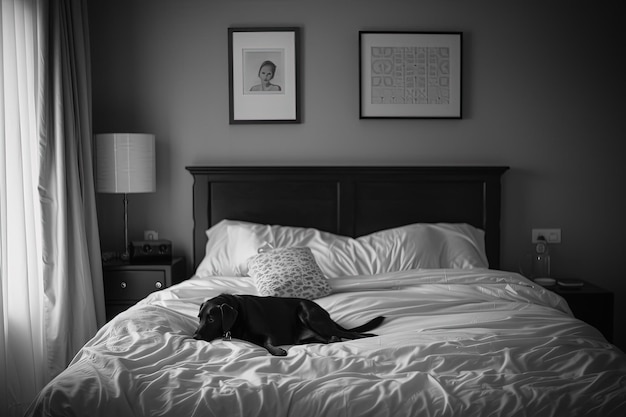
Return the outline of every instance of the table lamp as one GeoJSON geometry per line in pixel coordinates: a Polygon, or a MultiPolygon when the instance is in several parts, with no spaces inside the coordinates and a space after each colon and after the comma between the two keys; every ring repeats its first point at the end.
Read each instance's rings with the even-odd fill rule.
{"type": "Polygon", "coordinates": [[[113,133],[111,134],[99,134],[95,135],[96,160],[96,190],[101,193],[110,193],[123,194],[124,216],[124,232],[125,244],[122,259],[127,260],[129,256],[128,225],[128,201],[127,194],[156,192],[155,143],[155,136],[151,134],[127,133],[113,133]]]}

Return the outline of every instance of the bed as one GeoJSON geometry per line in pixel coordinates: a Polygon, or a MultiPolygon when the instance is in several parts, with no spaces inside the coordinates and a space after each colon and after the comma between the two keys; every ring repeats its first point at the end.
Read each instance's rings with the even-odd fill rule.
{"type": "Polygon", "coordinates": [[[193,178],[193,276],[181,283],[152,294],[106,324],[78,353],[70,365],[41,391],[26,415],[143,416],[530,416],[623,416],[626,409],[626,356],[594,328],[573,317],[564,299],[518,274],[500,270],[501,178],[507,167],[187,167],[193,178]],[[221,293],[285,296],[301,292],[302,288],[279,279],[303,266],[298,262],[309,262],[301,275],[320,293],[304,292],[347,328],[383,314],[386,318],[373,337],[336,343],[285,346],[287,357],[272,356],[260,346],[236,339],[208,342],[192,339],[201,302],[221,293]],[[308,253],[306,260],[281,256],[295,249],[308,253]]]}

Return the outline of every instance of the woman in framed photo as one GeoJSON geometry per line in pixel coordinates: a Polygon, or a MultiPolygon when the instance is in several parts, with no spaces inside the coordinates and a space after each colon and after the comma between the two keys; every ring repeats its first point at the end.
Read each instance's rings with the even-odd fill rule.
{"type": "Polygon", "coordinates": [[[260,83],[255,85],[250,88],[250,91],[257,92],[265,91],[269,91],[273,92],[282,91],[282,88],[278,85],[271,82],[274,77],[276,73],[276,66],[271,60],[265,60],[259,68],[258,75],[260,83]]]}

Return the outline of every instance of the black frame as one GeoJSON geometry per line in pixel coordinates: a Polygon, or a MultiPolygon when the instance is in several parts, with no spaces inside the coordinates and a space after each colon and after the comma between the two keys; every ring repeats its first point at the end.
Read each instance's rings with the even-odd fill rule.
{"type": "MultiPolygon", "coordinates": [[[[463,39],[462,32],[423,32],[401,31],[359,31],[359,113],[360,119],[439,119],[443,118],[454,119],[462,119],[462,53],[463,39]],[[371,103],[374,87],[367,83],[368,78],[373,79],[372,73],[374,66],[371,48],[369,52],[364,48],[376,46],[377,42],[383,42],[380,47],[399,48],[407,46],[428,48],[436,54],[441,47],[447,47],[451,52],[447,60],[447,68],[443,66],[434,68],[447,69],[449,77],[431,77],[428,73],[424,74],[425,79],[420,80],[428,91],[429,81],[436,81],[438,89],[444,95],[436,94],[441,100],[447,94],[450,103],[371,103]],[[439,84],[438,79],[448,79],[448,88],[443,84],[439,84]],[[370,97],[370,102],[365,101],[370,97]]],[[[405,88],[408,79],[404,78],[404,84],[395,88],[405,88]]],[[[394,101],[394,95],[386,99],[394,101]]],[[[419,89],[417,80],[414,90],[419,89]]],[[[391,87],[386,90],[391,91],[395,89],[391,87]]],[[[415,65],[420,65],[416,58],[415,65]]],[[[424,66],[428,69],[428,61],[424,66]]],[[[385,100],[383,95],[380,100],[385,100]]],[[[430,91],[426,95],[430,97],[430,91]]]]}
{"type": "Polygon", "coordinates": [[[301,81],[300,70],[300,27],[246,27],[242,28],[228,28],[229,78],[229,124],[266,124],[301,123],[300,88],[301,81]],[[256,95],[255,101],[251,103],[248,90],[243,86],[244,80],[244,70],[243,63],[239,63],[239,55],[234,55],[238,51],[244,51],[235,45],[235,37],[239,34],[253,34],[254,40],[251,44],[251,53],[260,46],[260,51],[278,49],[277,45],[271,45],[272,36],[284,34],[288,32],[292,34],[293,44],[289,35],[285,37],[280,41],[288,44],[283,53],[285,61],[285,80],[284,93],[270,94],[262,98],[266,101],[257,107],[257,102],[261,100],[261,94],[256,95]],[[235,82],[236,78],[242,80],[241,92],[235,82]],[[250,114],[250,108],[259,111],[258,115],[250,114]],[[263,42],[263,36],[267,37],[267,42],[263,42]]]}

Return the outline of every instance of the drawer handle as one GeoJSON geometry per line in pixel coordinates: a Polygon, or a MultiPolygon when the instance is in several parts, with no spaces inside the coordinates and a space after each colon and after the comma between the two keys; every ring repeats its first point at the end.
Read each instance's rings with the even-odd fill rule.
{"type": "Polygon", "coordinates": [[[158,280],[155,284],[155,286],[157,289],[161,289],[163,286],[164,285],[160,282],[158,280]]]}
{"type": "Polygon", "coordinates": [[[120,285],[121,288],[124,289],[127,287],[127,283],[123,281],[122,281],[120,285]]]}

